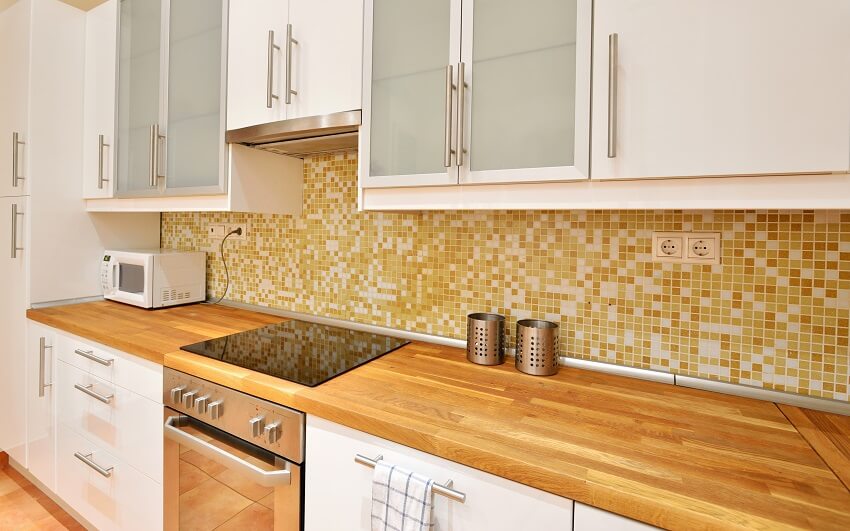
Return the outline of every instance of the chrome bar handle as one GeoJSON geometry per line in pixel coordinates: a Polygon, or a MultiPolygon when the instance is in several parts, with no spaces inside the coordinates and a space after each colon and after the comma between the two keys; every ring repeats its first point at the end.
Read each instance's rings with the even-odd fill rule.
{"type": "Polygon", "coordinates": [[[180,429],[179,424],[182,417],[170,416],[164,424],[164,436],[168,439],[194,450],[203,456],[229,468],[238,471],[254,482],[262,486],[271,487],[291,484],[291,473],[288,461],[283,469],[271,470],[264,470],[238,456],[180,429]]]}
{"type": "Polygon", "coordinates": [[[452,126],[452,94],[455,87],[453,83],[453,69],[452,65],[447,65],[446,70],[446,97],[445,120],[445,141],[444,166],[447,168],[451,166],[451,155],[455,152],[452,146],[451,138],[452,126]]]}
{"type": "MultiPolygon", "coordinates": [[[[451,488],[453,484],[453,480],[449,480],[444,484],[434,483],[431,490],[436,494],[441,495],[464,504],[466,499],[466,494],[451,488]]],[[[372,468],[376,467],[379,461],[383,459],[382,455],[377,456],[375,459],[371,459],[360,454],[356,454],[354,460],[357,463],[372,468]]]]}
{"type": "Polygon", "coordinates": [[[84,454],[75,451],[74,456],[81,461],[104,477],[110,478],[115,467],[104,468],[99,465],[92,460],[92,453],[84,454]]]}
{"type": "Polygon", "coordinates": [[[296,95],[299,93],[292,89],[292,44],[298,44],[298,41],[292,37],[292,24],[287,24],[286,49],[286,83],[285,104],[291,104],[291,95],[296,95]]]}
{"type": "Polygon", "coordinates": [[[75,354],[76,354],[105,366],[110,366],[114,363],[114,359],[107,359],[94,355],[92,351],[87,351],[80,349],[75,349],[75,354]]]}
{"type": "Polygon", "coordinates": [[[46,337],[40,337],[39,342],[39,398],[45,397],[45,388],[52,386],[52,383],[45,383],[46,349],[52,349],[52,346],[46,345],[46,337]]]}
{"type": "Polygon", "coordinates": [[[18,217],[23,217],[24,212],[19,212],[17,203],[12,203],[11,208],[11,258],[13,259],[17,258],[17,252],[25,249],[18,246],[17,238],[18,230],[18,217]]]}
{"type": "Polygon", "coordinates": [[[274,43],[274,31],[269,29],[268,36],[267,63],[267,93],[266,108],[272,108],[274,99],[279,99],[278,95],[274,94],[273,90],[274,68],[274,51],[276,50],[280,51],[280,47],[274,43]]]}
{"type": "Polygon", "coordinates": [[[608,39],[608,99],[608,123],[607,158],[613,158],[617,156],[617,107],[618,85],[618,33],[611,33],[608,39]]]}
{"type": "Polygon", "coordinates": [[[20,132],[12,132],[12,187],[18,187],[20,181],[26,178],[19,175],[19,146],[24,145],[26,143],[20,140],[20,132]]]}
{"type": "Polygon", "coordinates": [[[98,141],[98,189],[103,189],[104,182],[108,182],[110,180],[104,177],[104,165],[103,160],[104,148],[111,146],[105,143],[104,136],[100,133],[98,141]]]}
{"type": "Polygon", "coordinates": [[[93,391],[93,384],[83,385],[79,384],[75,384],[74,388],[96,399],[101,402],[106,404],[110,404],[114,396],[113,394],[105,395],[93,391]]]}
{"type": "Polygon", "coordinates": [[[159,133],[159,124],[153,124],[150,129],[150,159],[149,163],[150,173],[150,181],[149,183],[151,188],[156,188],[158,179],[163,178],[159,171],[160,153],[160,141],[165,138],[164,136],[159,133]]]}
{"type": "Polygon", "coordinates": [[[464,144],[464,135],[465,91],[466,87],[465,76],[465,63],[461,61],[458,65],[458,80],[457,87],[458,91],[457,134],[456,161],[456,165],[459,167],[463,166],[465,153],[464,144]]]}

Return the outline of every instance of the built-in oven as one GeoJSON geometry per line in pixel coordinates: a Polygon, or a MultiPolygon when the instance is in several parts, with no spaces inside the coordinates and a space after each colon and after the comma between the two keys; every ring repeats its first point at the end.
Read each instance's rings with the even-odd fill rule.
{"type": "Polygon", "coordinates": [[[164,475],[165,530],[186,529],[199,530],[232,529],[294,531],[303,529],[303,476],[305,419],[302,413],[166,367],[164,371],[165,436],[164,475]]]}

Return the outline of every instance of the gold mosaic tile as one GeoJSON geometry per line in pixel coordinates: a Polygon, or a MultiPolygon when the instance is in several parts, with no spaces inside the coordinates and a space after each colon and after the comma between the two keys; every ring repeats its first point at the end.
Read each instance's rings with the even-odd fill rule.
{"type": "Polygon", "coordinates": [[[317,156],[305,160],[305,209],[301,216],[207,213],[163,213],[162,241],[165,247],[207,250],[209,295],[221,294],[225,274],[217,255],[218,243],[205,236],[207,223],[244,222],[250,226],[247,242],[227,242],[232,284],[228,299],[456,338],[465,338],[465,315],[474,311],[493,311],[507,315],[511,336],[517,319],[533,317],[560,322],[562,352],[577,357],[848,401],[850,302],[850,211],[451,211],[408,213],[357,213],[356,153],[317,156]],[[722,265],[657,264],[650,260],[651,231],[722,232],[722,265]]]}

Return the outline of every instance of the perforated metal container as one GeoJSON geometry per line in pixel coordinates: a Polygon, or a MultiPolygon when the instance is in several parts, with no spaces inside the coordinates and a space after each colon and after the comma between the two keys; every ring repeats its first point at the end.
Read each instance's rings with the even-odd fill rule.
{"type": "Polygon", "coordinates": [[[467,359],[471,362],[482,365],[496,365],[504,363],[506,343],[505,332],[506,327],[504,315],[489,313],[473,313],[468,315],[467,322],[467,359]]]}
{"type": "Polygon", "coordinates": [[[559,328],[558,324],[544,320],[526,319],[517,322],[516,333],[516,358],[515,363],[518,370],[527,374],[545,376],[557,374],[559,367],[559,328]]]}

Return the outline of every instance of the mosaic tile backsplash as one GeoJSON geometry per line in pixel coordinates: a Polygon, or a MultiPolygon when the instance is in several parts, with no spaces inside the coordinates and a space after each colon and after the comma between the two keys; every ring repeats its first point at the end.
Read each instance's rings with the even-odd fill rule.
{"type": "Polygon", "coordinates": [[[490,311],[506,314],[512,337],[516,319],[533,317],[556,321],[561,325],[561,351],[570,356],[848,401],[850,304],[850,211],[456,211],[397,213],[357,212],[357,161],[355,153],[316,156],[305,160],[305,208],[301,217],[230,213],[163,213],[162,246],[207,251],[209,296],[222,294],[226,279],[218,254],[218,241],[208,238],[206,228],[209,223],[246,223],[250,232],[245,242],[228,240],[226,248],[232,283],[227,299],[457,338],[465,338],[467,312],[490,311]],[[652,231],[722,232],[722,262],[719,266],[655,263],[650,260],[652,231]]]}

